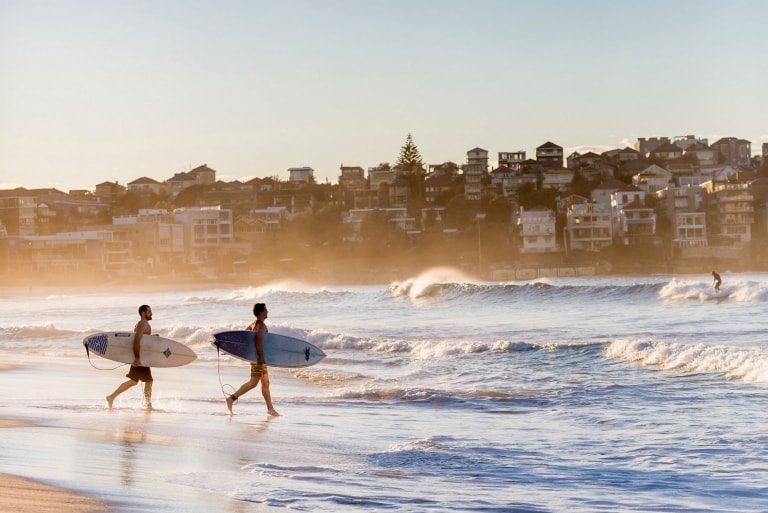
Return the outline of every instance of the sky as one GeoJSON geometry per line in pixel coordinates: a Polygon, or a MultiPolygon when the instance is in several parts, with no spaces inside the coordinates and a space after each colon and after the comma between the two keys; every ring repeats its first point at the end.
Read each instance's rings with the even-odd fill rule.
{"type": "Polygon", "coordinates": [[[486,149],[493,164],[499,152],[524,151],[533,159],[536,147],[551,140],[566,152],[632,147],[638,137],[694,135],[714,142],[722,136],[749,139],[754,155],[768,139],[768,38],[765,33],[768,5],[764,0],[700,1],[620,0],[210,0],[0,0],[0,188],[93,189],[105,180],[125,185],[144,176],[160,181],[204,164],[217,171],[217,178],[226,181],[265,177],[289,178],[288,168],[312,166],[317,182],[337,182],[341,166],[372,167],[384,162],[394,163],[409,133],[426,164],[465,163],[469,149],[486,149]]]}

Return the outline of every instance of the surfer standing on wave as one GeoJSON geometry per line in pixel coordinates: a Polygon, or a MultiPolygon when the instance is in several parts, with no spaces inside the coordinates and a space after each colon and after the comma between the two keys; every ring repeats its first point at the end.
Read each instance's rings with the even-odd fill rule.
{"type": "Polygon", "coordinates": [[[141,305],[138,310],[140,316],[140,320],[136,325],[134,329],[134,339],[133,344],[134,360],[127,375],[129,379],[123,383],[111,394],[106,397],[108,408],[112,409],[115,398],[123,392],[136,385],[140,381],[144,381],[144,400],[147,410],[152,410],[151,398],[153,379],[150,368],[141,365],[140,355],[141,341],[144,335],[151,335],[151,327],[148,321],[152,320],[152,311],[149,305],[141,305]]]}
{"type": "Polygon", "coordinates": [[[253,313],[256,318],[246,329],[257,333],[254,336],[257,359],[257,363],[251,363],[251,369],[250,380],[242,385],[235,393],[226,398],[226,404],[230,413],[232,413],[233,404],[243,395],[257,386],[261,382],[261,390],[270,416],[277,416],[280,414],[273,408],[270,391],[268,371],[263,352],[263,340],[264,334],[269,330],[264,322],[267,318],[268,312],[266,305],[263,303],[256,303],[253,307],[253,313]]]}
{"type": "Polygon", "coordinates": [[[716,272],[713,269],[712,273],[713,279],[713,284],[715,292],[719,292],[722,281],[720,275],[716,272]]]}

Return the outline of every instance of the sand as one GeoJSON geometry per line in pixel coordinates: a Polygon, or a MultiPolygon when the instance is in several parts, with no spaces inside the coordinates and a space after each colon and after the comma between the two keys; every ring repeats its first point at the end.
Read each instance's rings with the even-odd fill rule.
{"type": "Polygon", "coordinates": [[[65,489],[46,485],[28,479],[0,473],[0,511],[20,513],[88,513],[109,511],[108,505],[104,502],[96,499],[75,494],[65,489]]]}
{"type": "MultiPolygon", "coordinates": [[[[43,484],[26,478],[0,473],[0,511],[4,512],[27,513],[60,513],[64,511],[71,513],[82,513],[101,512],[109,510],[107,503],[96,499],[75,494],[68,490],[43,484]]],[[[20,428],[33,426],[32,422],[15,419],[0,419],[0,428],[20,428]]],[[[7,365],[0,365],[0,370],[7,370],[13,367],[7,365]]]]}
{"type": "MultiPolygon", "coordinates": [[[[235,417],[227,415],[224,397],[218,389],[219,371],[226,383],[237,385],[248,378],[248,367],[237,360],[219,369],[216,362],[202,362],[179,369],[156,369],[152,413],[143,409],[141,390],[136,386],[117,399],[113,410],[106,409],[104,396],[125,380],[125,369],[99,371],[91,367],[85,358],[53,358],[15,353],[6,355],[0,376],[0,513],[144,512],[235,513],[286,511],[251,499],[253,478],[241,469],[249,462],[278,460],[283,451],[285,431],[293,430],[298,440],[310,438],[302,433],[313,428],[295,407],[287,409],[288,416],[268,418],[261,394],[254,391],[237,404],[235,417]]],[[[290,393],[292,386],[305,386],[287,373],[274,372],[273,393],[279,412],[281,405],[280,399],[290,393]]]]}

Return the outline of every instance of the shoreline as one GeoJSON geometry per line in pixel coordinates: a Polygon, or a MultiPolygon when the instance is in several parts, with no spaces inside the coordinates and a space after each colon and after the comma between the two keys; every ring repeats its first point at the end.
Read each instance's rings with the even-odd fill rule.
{"type": "MultiPolygon", "coordinates": [[[[265,417],[260,394],[254,394],[241,404],[235,416],[226,415],[226,406],[215,385],[215,372],[223,372],[226,380],[240,380],[248,370],[238,362],[225,362],[215,371],[212,362],[183,369],[171,368],[158,370],[155,388],[156,409],[150,412],[144,409],[140,389],[127,390],[112,410],[103,405],[104,395],[125,379],[122,371],[93,372],[82,358],[59,358],[23,353],[3,353],[12,360],[0,370],[0,385],[5,390],[15,387],[19,393],[9,396],[0,411],[0,431],[4,456],[0,461],[0,512],[29,513],[114,513],[126,511],[138,511],[206,513],[211,511],[234,513],[246,508],[231,489],[213,490],[189,477],[210,473],[227,476],[226,481],[241,482],[242,455],[256,448],[261,458],[265,447],[279,447],[280,430],[266,428],[271,421],[290,427],[292,409],[297,420],[302,418],[300,404],[293,404],[284,417],[265,417]],[[29,405],[37,399],[50,394],[49,383],[57,383],[55,395],[42,405],[29,405]],[[223,445],[211,446],[210,441],[220,437],[223,445]],[[250,436],[252,444],[242,444],[250,436]]],[[[287,398],[306,395],[310,388],[287,373],[277,372],[271,380],[284,396],[275,398],[277,408],[287,398]]],[[[248,511],[260,512],[286,511],[264,503],[254,503],[247,506],[248,511]]],[[[269,458],[280,459],[280,449],[274,449],[269,458]]]]}
{"type": "MultiPolygon", "coordinates": [[[[109,511],[108,503],[93,497],[76,493],[68,489],[46,484],[36,480],[11,474],[0,472],[0,488],[3,492],[0,496],[0,511],[23,513],[59,513],[63,509],[69,513],[89,513],[109,511]]],[[[18,419],[0,418],[0,429],[9,428],[25,428],[35,426],[32,422],[18,419]]],[[[0,364],[0,371],[5,371],[15,368],[15,366],[6,364],[0,364]]]]}
{"type": "MultiPolygon", "coordinates": [[[[20,513],[59,513],[63,511],[70,513],[90,513],[110,511],[109,503],[96,498],[75,493],[68,489],[45,484],[35,480],[10,474],[0,473],[0,488],[3,492],[0,496],[0,511],[4,511],[20,513]]],[[[1,427],[5,423],[0,423],[1,427]]]]}

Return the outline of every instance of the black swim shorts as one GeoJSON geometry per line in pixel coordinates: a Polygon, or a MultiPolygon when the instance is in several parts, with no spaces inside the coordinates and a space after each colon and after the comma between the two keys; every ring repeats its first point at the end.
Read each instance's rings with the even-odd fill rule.
{"type": "Polygon", "coordinates": [[[150,367],[140,366],[131,366],[129,371],[126,377],[134,381],[152,382],[153,380],[150,367]]]}

